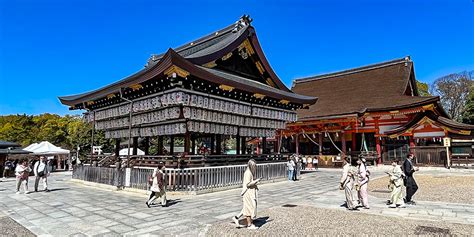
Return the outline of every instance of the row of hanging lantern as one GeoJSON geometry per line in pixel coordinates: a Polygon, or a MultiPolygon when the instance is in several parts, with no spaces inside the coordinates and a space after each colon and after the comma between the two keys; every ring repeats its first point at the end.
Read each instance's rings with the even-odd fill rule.
{"type": "Polygon", "coordinates": [[[158,122],[165,121],[169,119],[178,119],[180,116],[180,108],[178,107],[171,107],[159,110],[148,113],[133,115],[132,120],[132,125],[146,124],[158,122]]]}
{"type": "Polygon", "coordinates": [[[274,137],[275,135],[275,130],[271,129],[253,128],[242,127],[239,131],[239,135],[245,137],[274,137]]]}
{"type": "Polygon", "coordinates": [[[225,125],[210,123],[195,121],[187,121],[188,131],[194,132],[207,133],[214,134],[233,135],[237,135],[238,131],[238,127],[237,126],[225,125]]]}
{"type": "Polygon", "coordinates": [[[183,113],[184,117],[189,119],[206,121],[211,122],[215,122],[227,124],[238,125],[243,125],[244,123],[244,117],[236,115],[225,113],[196,108],[186,107],[184,108],[183,109],[183,113]]]}
{"type": "MultiPolygon", "coordinates": [[[[137,128],[133,128],[130,132],[131,137],[147,137],[156,136],[171,135],[184,134],[186,131],[186,123],[173,123],[171,124],[167,124],[147,127],[137,128]]],[[[119,130],[111,130],[105,131],[105,138],[125,138],[129,137],[129,129],[121,129],[119,130]]]]}
{"type": "Polygon", "coordinates": [[[120,128],[124,127],[129,126],[129,118],[127,117],[123,118],[121,118],[112,120],[98,121],[95,124],[95,129],[99,130],[103,130],[116,128],[120,128]]]}

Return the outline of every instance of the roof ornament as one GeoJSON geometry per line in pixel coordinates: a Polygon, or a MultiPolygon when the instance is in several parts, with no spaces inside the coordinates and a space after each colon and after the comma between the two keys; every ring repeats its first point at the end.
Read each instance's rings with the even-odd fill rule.
{"type": "Polygon", "coordinates": [[[250,23],[254,20],[248,15],[243,15],[235,24],[234,29],[231,31],[234,33],[238,32],[241,29],[246,26],[250,25],[250,23]]]}
{"type": "Polygon", "coordinates": [[[156,54],[152,54],[148,60],[146,65],[145,66],[145,67],[149,67],[151,65],[156,63],[159,59],[158,55],[156,54]]]}

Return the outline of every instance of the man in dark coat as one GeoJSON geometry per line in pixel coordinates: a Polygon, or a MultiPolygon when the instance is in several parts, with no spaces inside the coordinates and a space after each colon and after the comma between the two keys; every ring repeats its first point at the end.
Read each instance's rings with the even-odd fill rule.
{"type": "Polygon", "coordinates": [[[406,204],[410,204],[412,205],[416,204],[412,200],[413,195],[415,194],[418,188],[418,187],[415,180],[413,176],[414,172],[419,170],[418,168],[413,166],[412,159],[413,161],[414,156],[413,154],[409,154],[403,164],[403,171],[405,176],[404,179],[404,184],[406,187],[406,196],[405,200],[406,204]]]}

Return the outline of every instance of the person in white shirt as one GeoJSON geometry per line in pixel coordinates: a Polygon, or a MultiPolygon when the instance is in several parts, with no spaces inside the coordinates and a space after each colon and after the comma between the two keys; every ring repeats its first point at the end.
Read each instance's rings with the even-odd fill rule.
{"type": "Polygon", "coordinates": [[[28,168],[28,160],[24,159],[23,159],[20,164],[17,165],[15,169],[16,181],[16,194],[20,194],[20,186],[22,186],[23,184],[24,189],[24,193],[26,194],[30,193],[28,191],[28,183],[29,173],[31,170],[29,166],[28,168]]]}
{"type": "Polygon", "coordinates": [[[35,175],[35,192],[38,192],[38,189],[39,181],[42,180],[44,189],[44,191],[49,192],[49,191],[47,183],[47,178],[49,175],[49,168],[46,162],[46,160],[44,156],[41,156],[39,161],[35,162],[33,170],[35,175]]]}

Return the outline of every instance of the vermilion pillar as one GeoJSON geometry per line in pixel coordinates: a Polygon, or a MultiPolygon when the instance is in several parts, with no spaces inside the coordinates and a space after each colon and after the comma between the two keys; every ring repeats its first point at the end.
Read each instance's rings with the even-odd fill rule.
{"type": "Polygon", "coordinates": [[[382,163],[381,152],[381,148],[380,139],[379,137],[375,137],[376,141],[376,149],[378,158],[377,160],[377,164],[381,164],[382,163]]]}
{"type": "Polygon", "coordinates": [[[296,153],[297,154],[299,155],[299,134],[296,134],[295,143],[296,149],[295,147],[296,153]]]}
{"type": "Polygon", "coordinates": [[[356,143],[357,145],[356,140],[356,133],[352,133],[352,140],[351,149],[353,152],[356,151],[356,143]]]}

